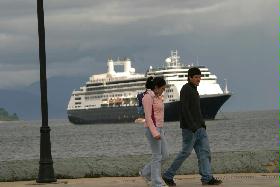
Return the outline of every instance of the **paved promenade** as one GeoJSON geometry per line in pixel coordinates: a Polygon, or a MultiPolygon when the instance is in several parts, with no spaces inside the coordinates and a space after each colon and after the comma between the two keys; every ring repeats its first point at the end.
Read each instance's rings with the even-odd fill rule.
{"type": "MultiPolygon", "coordinates": [[[[0,187],[37,187],[35,186],[42,187],[146,187],[148,186],[145,182],[141,177],[103,177],[101,178],[92,178],[70,179],[63,179],[59,180],[55,183],[49,184],[38,184],[34,181],[5,182],[0,182],[0,187]]],[[[216,177],[223,180],[221,187],[279,187],[279,173],[259,173],[255,174],[249,173],[244,174],[215,174],[216,177]]],[[[178,187],[201,187],[200,179],[200,175],[180,175],[175,178],[178,187]]]]}

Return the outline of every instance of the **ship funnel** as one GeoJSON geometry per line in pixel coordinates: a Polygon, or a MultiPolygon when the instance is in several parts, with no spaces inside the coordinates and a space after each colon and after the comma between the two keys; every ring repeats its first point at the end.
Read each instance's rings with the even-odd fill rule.
{"type": "Polygon", "coordinates": [[[124,72],[126,73],[130,73],[131,69],[131,61],[128,57],[126,60],[125,58],[124,67],[124,72]]]}
{"type": "Polygon", "coordinates": [[[112,75],[113,74],[115,73],[114,68],[114,63],[112,59],[108,59],[107,65],[108,69],[108,72],[107,73],[112,75]]]}

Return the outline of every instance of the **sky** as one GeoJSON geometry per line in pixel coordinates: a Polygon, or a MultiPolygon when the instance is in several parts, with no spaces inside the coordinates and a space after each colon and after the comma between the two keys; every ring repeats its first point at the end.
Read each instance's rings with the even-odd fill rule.
{"type": "MultiPolygon", "coordinates": [[[[115,59],[119,57],[129,57],[136,72],[143,73],[150,66],[161,66],[165,58],[169,56],[171,50],[177,49],[183,63],[190,64],[198,59],[198,64],[207,66],[211,72],[218,76],[219,83],[224,87],[224,79],[228,79],[228,89],[233,92],[233,97],[225,105],[231,110],[253,110],[274,109],[278,108],[278,98],[279,90],[278,86],[279,38],[278,34],[279,28],[279,2],[274,0],[179,0],[175,1],[159,0],[143,0],[139,1],[125,0],[48,0],[44,2],[45,16],[47,73],[48,78],[58,76],[67,78],[77,76],[88,77],[92,74],[102,73],[106,71],[106,63],[109,56],[115,59]]],[[[36,2],[35,0],[0,0],[0,89],[22,89],[39,80],[38,40],[36,2]]]]}

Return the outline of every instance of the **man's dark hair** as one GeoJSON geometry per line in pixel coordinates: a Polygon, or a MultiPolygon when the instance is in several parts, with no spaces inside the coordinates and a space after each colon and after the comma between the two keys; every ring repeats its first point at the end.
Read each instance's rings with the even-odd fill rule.
{"type": "Polygon", "coordinates": [[[201,73],[200,69],[196,67],[193,67],[189,69],[188,72],[188,80],[190,76],[191,78],[195,75],[201,75],[201,73]]]}

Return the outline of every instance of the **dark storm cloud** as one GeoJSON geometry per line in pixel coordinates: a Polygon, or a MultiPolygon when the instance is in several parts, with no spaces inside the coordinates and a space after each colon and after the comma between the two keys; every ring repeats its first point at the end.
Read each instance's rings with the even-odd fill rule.
{"type": "MultiPolygon", "coordinates": [[[[44,1],[45,9],[46,41],[48,76],[80,74],[88,75],[106,71],[106,61],[109,56],[114,58],[128,56],[134,61],[133,66],[142,73],[149,65],[160,66],[164,60],[169,54],[171,49],[178,49],[183,63],[191,63],[198,57],[200,63],[208,66],[210,70],[222,78],[228,78],[232,89],[243,97],[254,92],[256,96],[252,102],[261,99],[266,92],[261,90],[275,89],[261,80],[257,84],[255,76],[246,77],[248,82],[256,84],[251,88],[247,88],[247,84],[243,83],[243,75],[251,71],[250,75],[259,75],[263,69],[267,71],[275,71],[276,66],[275,62],[279,59],[277,55],[278,24],[277,20],[278,12],[278,2],[271,0],[184,0],[179,1],[145,0],[141,1],[121,0],[96,1],[88,0],[77,1],[71,0],[50,0],[44,1]]],[[[38,80],[38,49],[36,7],[36,1],[30,0],[16,0],[12,1],[2,0],[0,8],[0,87],[17,86],[22,84],[26,85],[38,80]],[[1,81],[4,76],[6,81],[1,81]]],[[[262,105],[272,106],[277,94],[266,96],[270,99],[262,105]]],[[[277,79],[271,74],[265,74],[266,78],[277,84],[277,79]]]]}

